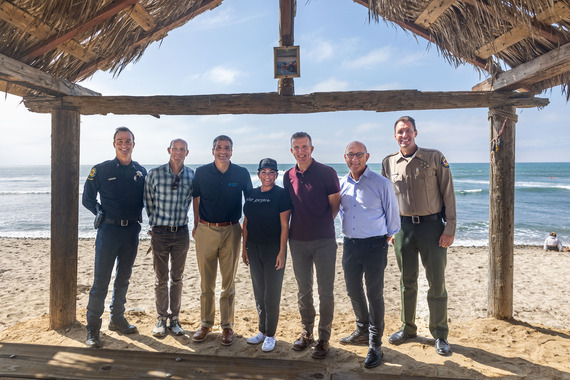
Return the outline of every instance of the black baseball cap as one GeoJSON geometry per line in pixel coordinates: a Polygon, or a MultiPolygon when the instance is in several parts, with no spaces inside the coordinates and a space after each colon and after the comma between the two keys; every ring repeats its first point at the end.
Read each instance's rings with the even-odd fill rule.
{"type": "Polygon", "coordinates": [[[277,172],[278,171],[277,164],[276,160],[269,158],[265,158],[261,160],[259,164],[258,171],[259,171],[264,168],[267,168],[273,170],[277,172]]]}

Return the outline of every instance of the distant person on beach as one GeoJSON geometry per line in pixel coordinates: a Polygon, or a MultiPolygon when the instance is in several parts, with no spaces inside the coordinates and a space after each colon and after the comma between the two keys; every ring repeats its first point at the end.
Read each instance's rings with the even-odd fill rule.
{"type": "Polygon", "coordinates": [[[445,270],[447,259],[447,248],[453,243],[456,226],[456,205],[452,175],[447,161],[442,153],[436,150],[417,147],[415,140],[417,133],[415,121],[412,117],[404,116],[398,119],[394,126],[394,136],[400,148],[398,152],[387,156],[382,162],[382,174],[393,182],[401,218],[401,229],[395,236],[393,240],[397,262],[401,273],[402,328],[389,338],[389,342],[397,345],[417,336],[417,327],[415,323],[417,297],[418,261],[418,251],[423,264],[429,285],[427,299],[430,312],[429,323],[430,332],[435,339],[435,347],[438,354],[448,356],[451,352],[447,339],[448,335],[447,310],[447,293],[445,285],[445,270]]]}
{"type": "Polygon", "coordinates": [[[124,334],[131,334],[137,332],[136,326],[129,324],[124,316],[126,296],[133,265],[137,254],[142,217],[144,181],[147,173],[145,168],[131,159],[133,149],[135,145],[133,133],[127,127],[118,127],[114,133],[113,143],[116,153],[115,159],[103,162],[92,168],[84,186],[82,202],[85,207],[100,218],[95,244],[95,255],[94,278],[87,307],[87,346],[97,348],[101,346],[100,332],[106,297],[114,265],[116,264],[114,287],[110,309],[110,322],[108,328],[113,331],[118,331],[124,334]],[[96,200],[99,193],[101,204],[96,200]]]}
{"type": "Polygon", "coordinates": [[[391,182],[381,175],[370,170],[366,164],[370,156],[364,144],[354,140],[347,145],[344,157],[350,172],[340,180],[340,214],[344,238],[342,263],[347,292],[351,300],[356,319],[356,330],[348,336],[340,339],[340,344],[369,344],[369,350],[364,363],[365,368],[373,368],[379,365],[383,355],[381,349],[381,339],[384,329],[384,317],[385,309],[383,292],[384,284],[384,273],[387,263],[388,241],[400,230],[400,218],[397,202],[391,182]],[[363,278],[366,285],[366,295],[364,291],[363,278]]]}
{"type": "Polygon", "coordinates": [[[166,149],[170,156],[169,162],[156,168],[150,170],[145,182],[144,196],[145,204],[151,230],[151,246],[153,253],[153,267],[155,274],[155,303],[158,316],[156,325],[151,332],[154,337],[165,337],[167,328],[175,335],[183,335],[184,331],[179,320],[183,282],[183,276],[189,245],[188,214],[192,196],[192,184],[194,177],[194,171],[183,164],[189,152],[187,142],[179,138],[171,141],[170,146],[166,149]]]}
{"type": "Polygon", "coordinates": [[[557,238],[557,234],[554,232],[550,232],[550,234],[546,239],[544,243],[544,250],[547,251],[559,251],[559,252],[563,251],[563,247],[561,241],[557,238]]]}
{"type": "Polygon", "coordinates": [[[316,314],[313,301],[313,266],[316,273],[319,297],[319,339],[311,354],[314,359],[323,359],[328,355],[334,310],[334,283],[337,245],[335,238],[334,220],[338,212],[340,203],[340,188],[338,176],[334,169],[318,162],[312,158],[313,147],[311,137],[306,132],[297,132],[291,136],[291,152],[295,158],[297,164],[285,173],[283,183],[291,198],[293,205],[289,242],[294,272],[298,287],[298,302],[303,331],[299,339],[294,342],[293,349],[299,351],[305,350],[314,342],[313,329],[316,314]]]}
{"type": "Polygon", "coordinates": [[[244,197],[252,188],[251,178],[248,170],[231,162],[233,143],[230,137],[223,135],[214,138],[212,152],[214,162],[197,168],[193,184],[193,201],[194,225],[192,234],[196,242],[196,256],[201,279],[201,326],[192,337],[194,342],[203,342],[212,330],[215,317],[215,295],[217,268],[219,262],[221,277],[220,314],[222,331],[221,344],[228,346],[234,342],[234,331],[235,279],[240,252],[241,228],[239,223],[242,213],[242,193],[244,197]]]}
{"type": "Polygon", "coordinates": [[[278,174],[277,162],[270,158],[265,158],[260,161],[258,169],[258,176],[261,181],[261,186],[252,190],[246,197],[243,209],[244,214],[243,225],[243,239],[242,258],[244,263],[249,266],[253,286],[255,301],[259,319],[259,333],[247,339],[247,343],[252,344],[263,343],[262,351],[269,352],[274,349],[276,340],[275,336],[279,317],[279,307],[286,260],[287,242],[289,234],[289,221],[292,209],[292,205],[288,192],[275,184],[278,174]]]}

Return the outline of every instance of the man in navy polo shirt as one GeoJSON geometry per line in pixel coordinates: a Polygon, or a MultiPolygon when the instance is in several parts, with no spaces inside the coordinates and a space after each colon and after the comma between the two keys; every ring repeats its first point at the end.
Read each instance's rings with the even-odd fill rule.
{"type": "Polygon", "coordinates": [[[222,333],[221,345],[232,345],[234,338],[233,326],[234,320],[235,278],[240,250],[241,232],[240,220],[242,209],[242,193],[244,197],[252,188],[251,178],[248,170],[230,162],[234,143],[228,136],[220,135],[214,139],[212,152],[215,162],[197,168],[194,179],[192,197],[193,195],[194,226],[192,234],[196,242],[196,251],[198,266],[201,277],[201,327],[193,336],[193,341],[202,342],[211,331],[214,324],[215,310],[215,289],[218,261],[222,278],[220,300],[220,310],[222,333]]]}
{"type": "Polygon", "coordinates": [[[334,169],[318,162],[311,157],[313,149],[311,137],[306,132],[297,132],[291,136],[291,151],[297,162],[296,166],[288,170],[284,176],[284,188],[288,190],[294,207],[291,220],[289,240],[294,271],[298,286],[298,301],[302,322],[303,331],[300,338],[293,345],[294,350],[302,351],[313,343],[313,327],[316,313],[313,302],[313,266],[315,267],[319,294],[319,339],[312,352],[312,358],[323,359],[328,355],[334,308],[334,283],[337,245],[335,238],[334,220],[339,210],[340,200],[340,188],[338,176],[334,169]]]}

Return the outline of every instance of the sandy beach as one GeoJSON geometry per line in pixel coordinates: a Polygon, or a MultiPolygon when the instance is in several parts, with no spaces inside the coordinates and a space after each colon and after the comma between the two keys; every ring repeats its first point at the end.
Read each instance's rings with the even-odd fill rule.
{"type": "MultiPolygon", "coordinates": [[[[425,299],[427,286],[422,269],[417,313],[418,337],[400,346],[389,345],[387,336],[399,329],[400,298],[399,291],[399,275],[392,247],[389,252],[385,280],[386,326],[383,339],[383,365],[368,371],[362,365],[368,347],[340,345],[337,340],[355,330],[354,315],[345,289],[341,263],[342,249],[339,245],[335,285],[335,314],[330,355],[323,361],[329,373],[336,371],[464,378],[486,378],[491,377],[537,379],[570,379],[570,285],[567,280],[570,263],[570,252],[545,252],[539,247],[516,247],[514,262],[514,320],[503,321],[487,318],[488,249],[484,247],[451,247],[448,251],[446,278],[449,297],[449,340],[454,353],[447,358],[436,354],[428,328],[428,309],[425,299]]],[[[310,352],[295,352],[290,347],[301,331],[296,299],[297,288],[290,261],[287,262],[282,297],[276,349],[270,353],[261,352],[261,347],[246,344],[245,338],[257,333],[257,317],[248,267],[240,262],[237,277],[235,330],[238,338],[231,347],[221,346],[219,326],[203,343],[192,342],[191,335],[199,326],[199,278],[193,242],[189,252],[185,275],[181,322],[187,333],[181,337],[152,338],[151,331],[155,321],[152,261],[147,239],[140,244],[128,294],[127,318],[139,328],[139,334],[126,336],[108,330],[108,306],[103,318],[102,341],[105,349],[113,349],[195,353],[210,355],[310,360],[310,352]]],[[[26,343],[82,347],[85,337],[85,311],[93,274],[94,239],[81,239],[79,244],[77,324],[63,331],[50,331],[48,327],[50,243],[48,239],[22,239],[0,238],[0,342],[26,343]]]]}

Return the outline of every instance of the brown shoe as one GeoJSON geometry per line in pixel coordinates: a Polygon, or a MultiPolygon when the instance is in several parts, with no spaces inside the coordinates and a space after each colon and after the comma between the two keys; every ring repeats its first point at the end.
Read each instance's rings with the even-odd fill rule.
{"type": "Polygon", "coordinates": [[[317,359],[323,359],[328,355],[330,346],[328,341],[319,339],[311,354],[312,358],[317,359]]]}
{"type": "Polygon", "coordinates": [[[232,328],[223,328],[222,333],[222,339],[221,341],[222,345],[228,346],[232,344],[234,340],[234,332],[232,328]]]}
{"type": "Polygon", "coordinates": [[[304,331],[298,340],[294,342],[293,346],[293,350],[299,351],[303,351],[304,350],[311,345],[314,341],[312,334],[311,335],[307,335],[304,331]]]}
{"type": "Polygon", "coordinates": [[[201,328],[196,331],[192,338],[193,341],[197,342],[201,342],[205,340],[207,335],[212,331],[211,328],[206,327],[202,326],[201,328]]]}

